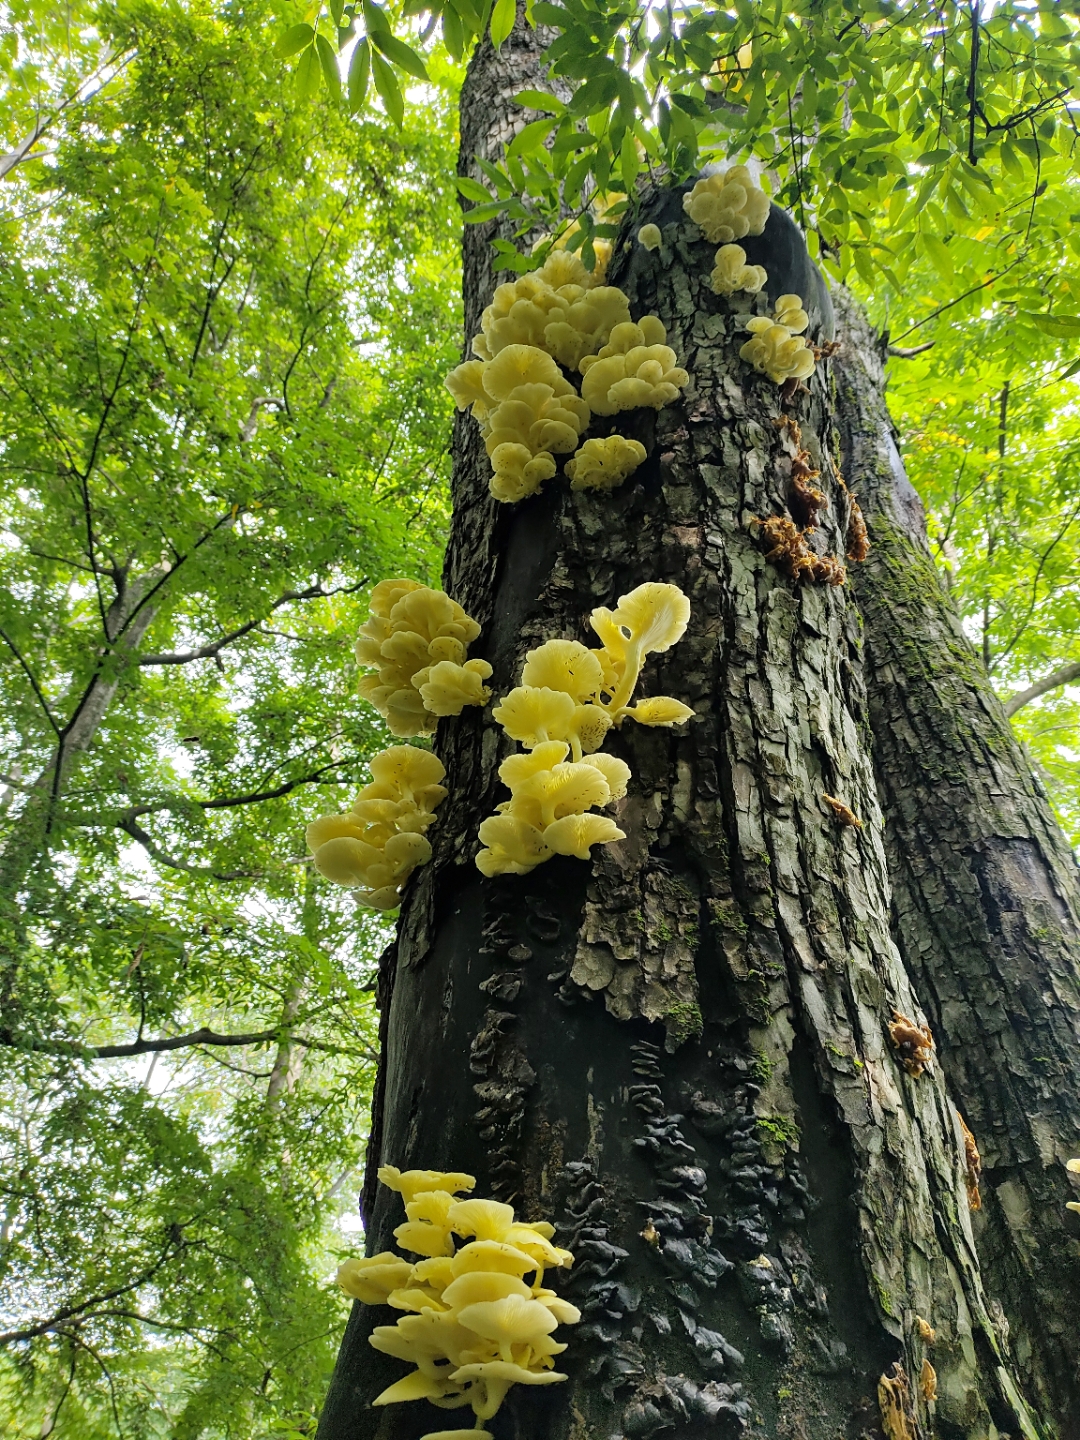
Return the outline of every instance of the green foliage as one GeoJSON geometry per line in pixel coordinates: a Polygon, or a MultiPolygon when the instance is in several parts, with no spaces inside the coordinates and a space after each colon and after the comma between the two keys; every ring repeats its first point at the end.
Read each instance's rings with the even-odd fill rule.
{"type": "Polygon", "coordinates": [[[283,93],[263,16],[247,6],[242,26],[199,7],[136,5],[104,22],[67,13],[79,41],[65,70],[52,14],[26,14],[2,112],[10,145],[35,107],[51,114],[44,159],[15,166],[0,193],[0,764],[0,1085],[0,1405],[4,1435],[220,1437],[311,1434],[346,1312],[330,1276],[342,1241],[334,1219],[358,1186],[373,1062],[371,984],[384,930],[311,872],[303,825],[352,798],[386,732],[355,696],[351,644],[367,588],[389,573],[435,578],[446,517],[446,431],[451,405],[440,383],[457,352],[451,114],[437,91],[394,132],[283,93]],[[112,79],[53,112],[101,52],[127,57],[112,79]]]}

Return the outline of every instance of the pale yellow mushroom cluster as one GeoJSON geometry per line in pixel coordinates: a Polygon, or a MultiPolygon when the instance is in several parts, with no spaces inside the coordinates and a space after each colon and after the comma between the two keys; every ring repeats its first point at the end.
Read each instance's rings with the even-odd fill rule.
{"type": "Polygon", "coordinates": [[[616,434],[605,438],[595,438],[587,440],[565,467],[572,489],[614,489],[621,485],[639,466],[646,458],[646,448],[639,442],[616,434]]]}
{"type": "Polygon", "coordinates": [[[773,318],[758,316],[746,322],[746,328],[752,336],[740,349],[740,357],[780,385],[790,379],[806,380],[815,371],[815,355],[801,336],[810,322],[799,295],[781,295],[775,305],[773,318]]]}
{"type": "Polygon", "coordinates": [[[391,733],[401,738],[433,733],[439,717],[460,714],[465,706],[486,704],[490,693],[484,682],[492,672],[487,661],[467,659],[467,647],[478,635],[481,627],[456,603],[445,594],[406,578],[381,581],[371,593],[369,619],[361,628],[355,647],[357,662],[377,672],[360,679],[358,691],[386,720],[391,733]]]}
{"type": "Polygon", "coordinates": [[[379,910],[393,909],[399,904],[401,889],[415,868],[431,859],[431,846],[424,833],[434,819],[434,812],[448,792],[442,784],[446,769],[434,754],[411,746],[393,746],[375,756],[370,763],[373,781],[362,789],[349,812],[319,818],[306,827],[306,840],[317,870],[336,884],[357,890],[361,902],[379,910]]]}
{"type": "Polygon", "coordinates": [[[698,180],[691,191],[683,195],[684,210],[712,243],[719,244],[738,240],[748,235],[759,235],[763,232],[769,213],[770,201],[754,180],[747,166],[737,165],[698,180]]]}
{"type": "MultiPolygon", "coordinates": [[[[391,1251],[343,1263],[337,1279],[347,1294],[371,1305],[386,1305],[406,1313],[393,1325],[376,1326],[368,1340],[375,1349],[413,1365],[411,1372],[376,1396],[375,1406],[426,1399],[444,1410],[470,1406],[478,1423],[493,1417],[513,1384],[548,1385],[568,1378],[554,1369],[555,1358],[567,1347],[551,1338],[558,1325],[578,1323],[580,1311],[543,1284],[545,1270],[567,1268],[574,1262],[572,1254],[551,1244],[555,1229],[547,1222],[521,1223],[510,1205],[478,1198],[458,1198],[476,1186],[471,1175],[383,1167],[377,1172],[380,1181],[404,1197],[407,1220],[393,1231],[400,1248],[423,1258],[413,1264],[391,1251]]],[[[452,1440],[489,1434],[479,1429],[432,1432],[423,1440],[452,1440]]]]}
{"type": "MultiPolygon", "coordinates": [[[[557,456],[574,454],[575,461],[582,459],[581,437],[593,417],[646,406],[658,409],[676,399],[690,378],[667,343],[665,327],[654,315],[632,323],[627,295],[589,275],[578,256],[555,248],[539,270],[499,286],[482,317],[482,332],[472,340],[477,359],[464,362],[447,375],[446,384],[460,410],[469,409],[479,423],[493,471],[490,487],[494,498],[512,504],[533,494],[558,471],[557,456]],[[581,393],[567,374],[582,374],[581,393]]],[[[586,454],[575,475],[597,474],[594,454],[586,454]]],[[[625,444],[618,457],[626,479],[629,452],[625,444]]]]}
{"type": "Polygon", "coordinates": [[[600,606],[590,615],[590,625],[602,643],[596,650],[572,640],[550,640],[527,654],[520,683],[492,712],[506,733],[524,746],[524,752],[512,755],[500,765],[499,776],[512,794],[479,828],[483,848],[475,861],[484,875],[523,874],[557,854],[589,859],[592,845],[623,839],[624,834],[610,817],[591,813],[624,796],[631,771],[623,760],[599,752],[610,729],[628,718],[650,726],[673,726],[692,717],[692,709],[672,697],[657,697],[630,704],[646,655],[668,650],[684,634],[690,611],[689,600],[676,585],[647,582],[621,598],[615,611],[600,606]]]}
{"type": "Polygon", "coordinates": [[[767,272],[763,266],[746,264],[746,251],[738,244],[730,243],[720,247],[716,252],[714,268],[710,278],[710,285],[715,294],[728,295],[741,291],[751,294],[757,294],[767,281],[767,272]]]}
{"type": "Polygon", "coordinates": [[[657,251],[662,245],[662,234],[659,227],[654,223],[648,223],[640,227],[637,233],[637,241],[650,251],[657,251]]]}
{"type": "MultiPolygon", "coordinates": [[[[1069,1160],[1066,1164],[1067,1170],[1072,1173],[1080,1174],[1080,1158],[1069,1160]]],[[[1080,1212],[1080,1202],[1071,1201],[1066,1203],[1066,1208],[1075,1211],[1080,1212]]]]}

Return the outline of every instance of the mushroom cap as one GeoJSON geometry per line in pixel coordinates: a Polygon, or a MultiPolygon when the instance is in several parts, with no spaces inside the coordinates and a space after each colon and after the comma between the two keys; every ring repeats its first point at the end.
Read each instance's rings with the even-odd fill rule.
{"type": "Polygon", "coordinates": [[[608,784],[611,800],[617,800],[626,796],[628,783],[632,773],[630,768],[623,760],[609,754],[601,753],[592,753],[587,762],[602,773],[608,784]]]}
{"type": "Polygon", "coordinates": [[[555,821],[547,826],[543,833],[545,843],[556,853],[587,860],[591,857],[591,845],[617,841],[625,838],[625,832],[621,831],[609,817],[587,814],[570,814],[555,821]]]}
{"type": "Polygon", "coordinates": [[[413,1275],[413,1266],[393,1252],[383,1252],[372,1257],[347,1259],[338,1269],[336,1279],[345,1293],[368,1304],[385,1304],[389,1293],[404,1284],[413,1275]]]}
{"type": "Polygon", "coordinates": [[[537,800],[551,821],[570,815],[579,815],[592,807],[607,804],[610,798],[610,791],[606,779],[600,771],[585,762],[574,763],[563,762],[549,770],[537,772],[522,783],[517,792],[524,798],[537,800]]]}
{"type": "Polygon", "coordinates": [[[653,252],[661,247],[662,237],[659,227],[653,223],[647,223],[638,230],[636,239],[647,249],[653,252]]]}
{"type": "Polygon", "coordinates": [[[475,1428],[459,1429],[430,1432],[421,1437],[420,1440],[493,1440],[493,1437],[489,1431],[475,1428]]]}
{"type": "Polygon", "coordinates": [[[453,1244],[449,1232],[441,1226],[423,1221],[406,1221],[394,1229],[393,1234],[400,1247],[413,1253],[429,1257],[448,1257],[453,1255],[453,1244]]]}
{"type": "Polygon", "coordinates": [[[500,766],[498,774],[503,783],[513,791],[532,775],[542,770],[546,770],[563,761],[570,752],[570,747],[565,741],[554,740],[539,743],[528,752],[511,754],[500,766]]]}
{"type": "Polygon", "coordinates": [[[514,1246],[493,1241],[475,1240],[459,1248],[453,1257],[453,1266],[455,1277],[478,1270],[486,1270],[514,1275],[520,1277],[537,1269],[537,1260],[514,1246]]]}
{"type": "Polygon", "coordinates": [[[567,1375],[552,1371],[535,1372],[510,1362],[496,1360],[464,1365],[452,1372],[450,1378],[459,1383],[469,1380],[500,1381],[508,1385],[518,1383],[535,1385],[557,1383],[567,1379],[567,1375]]]}
{"type": "Polygon", "coordinates": [[[453,1203],[448,1213],[447,1224],[457,1234],[482,1240],[502,1241],[514,1223],[515,1214],[512,1206],[489,1199],[473,1198],[453,1203]]]}
{"type": "Polygon", "coordinates": [[[540,1302],[517,1295],[511,1295],[501,1299],[477,1302],[458,1310],[457,1317],[460,1324],[497,1343],[526,1344],[549,1334],[557,1327],[558,1321],[549,1309],[540,1302]]]}
{"type": "Polygon", "coordinates": [[[532,748],[547,740],[565,740],[573,721],[575,705],[572,695],[546,687],[519,686],[510,692],[492,712],[494,718],[511,737],[532,748]]]}
{"type": "Polygon", "coordinates": [[[484,847],[476,857],[476,866],[487,876],[505,873],[524,874],[549,858],[552,852],[545,842],[541,829],[519,816],[503,813],[487,817],[479,826],[478,837],[484,847]]]}
{"type": "MultiPolygon", "coordinates": [[[[416,1400],[441,1398],[456,1391],[460,1393],[459,1389],[451,1380],[437,1378],[418,1369],[385,1389],[371,1402],[373,1406],[379,1406],[416,1400]]],[[[411,1358],[403,1356],[398,1358],[411,1358]]]]}
{"type": "Polygon", "coordinates": [[[420,1193],[433,1190],[445,1190],[453,1194],[474,1190],[476,1183],[475,1177],[461,1172],[443,1172],[416,1169],[403,1172],[394,1166],[384,1165],[377,1170],[378,1181],[390,1189],[402,1194],[407,1205],[420,1193]]]}
{"type": "Polygon", "coordinates": [[[578,1308],[549,1289],[543,1289],[536,1291],[532,1298],[542,1303],[550,1310],[560,1324],[578,1324],[581,1318],[581,1312],[578,1308]]]}
{"type": "Polygon", "coordinates": [[[602,669],[597,659],[587,647],[575,640],[553,639],[528,652],[522,672],[522,684],[527,687],[547,688],[571,695],[579,701],[596,694],[603,681],[602,669]]]}
{"type": "Polygon", "coordinates": [[[421,1221],[446,1227],[449,1210],[456,1204],[461,1203],[449,1190],[438,1189],[421,1191],[406,1204],[406,1215],[410,1221],[421,1221]]]}
{"type": "Polygon", "coordinates": [[[404,578],[395,578],[381,581],[373,588],[369,601],[369,607],[372,615],[384,619],[388,618],[396,602],[411,591],[423,588],[419,582],[404,578]]]}
{"type": "Polygon", "coordinates": [[[690,615],[690,601],[678,586],[657,582],[648,582],[620,597],[617,609],[610,615],[614,624],[629,632],[627,638],[637,645],[642,653],[659,653],[667,650],[680,639],[685,631],[690,615]]]}
{"type": "Polygon", "coordinates": [[[573,732],[577,737],[583,752],[590,755],[599,749],[614,722],[610,714],[598,705],[592,704],[578,705],[574,713],[573,732]]]}
{"type": "Polygon", "coordinates": [[[320,845],[314,857],[315,868],[330,881],[347,888],[368,887],[372,868],[382,860],[382,851],[358,839],[341,836],[328,840],[320,845]]]}
{"type": "Polygon", "coordinates": [[[484,387],[493,400],[506,400],[517,386],[536,383],[551,385],[555,391],[561,382],[565,383],[554,359],[535,346],[519,344],[506,345],[488,364],[484,376],[484,387]]]}
{"type": "Polygon", "coordinates": [[[647,451],[640,442],[618,435],[586,440],[566,466],[566,473],[572,483],[572,488],[577,490],[590,488],[609,489],[617,488],[637,469],[647,456],[647,451]]]}
{"type": "Polygon", "coordinates": [[[447,659],[418,672],[413,679],[427,710],[438,717],[458,715],[467,705],[484,705],[491,694],[483,682],[491,673],[490,664],[480,660],[470,661],[463,665],[447,659]]]}
{"type": "Polygon", "coordinates": [[[634,706],[625,708],[621,714],[634,720],[638,723],[650,726],[670,726],[679,724],[693,717],[695,713],[692,708],[672,697],[660,696],[641,700],[634,706]]]}
{"type": "Polygon", "coordinates": [[[479,1270],[463,1274],[446,1287],[442,1297],[445,1303],[456,1311],[476,1303],[504,1299],[510,1296],[526,1299],[531,1298],[532,1291],[517,1275],[479,1270]]]}
{"type": "Polygon", "coordinates": [[[406,745],[390,747],[376,755],[370,762],[370,768],[374,781],[392,786],[403,792],[413,792],[423,787],[438,786],[445,776],[445,767],[439,759],[429,751],[406,745]]]}
{"type": "Polygon", "coordinates": [[[315,855],[321,846],[331,839],[346,838],[360,840],[364,838],[364,825],[357,825],[357,817],[349,814],[336,814],[321,817],[307,825],[305,832],[306,842],[310,851],[315,855]]]}

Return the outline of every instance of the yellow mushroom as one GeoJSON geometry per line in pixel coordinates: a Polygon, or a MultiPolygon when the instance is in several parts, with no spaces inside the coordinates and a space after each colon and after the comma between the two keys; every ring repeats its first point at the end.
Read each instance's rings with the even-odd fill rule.
{"type": "Polygon", "coordinates": [[[647,223],[640,228],[637,233],[637,239],[647,250],[654,251],[659,249],[662,243],[662,236],[659,227],[653,223],[647,223]]]}
{"type": "Polygon", "coordinates": [[[774,318],[776,323],[784,326],[794,334],[800,334],[808,328],[809,318],[804,308],[802,298],[796,294],[785,294],[778,298],[774,307],[774,318]]]}
{"type": "Polygon", "coordinates": [[[579,642],[554,638],[527,653],[521,676],[522,686],[547,688],[571,695],[579,702],[597,694],[603,682],[603,672],[599,662],[589,649],[579,642]]]}
{"type": "Polygon", "coordinates": [[[444,1172],[414,1169],[403,1172],[395,1166],[385,1165],[378,1168],[377,1180],[390,1189],[401,1194],[406,1204],[411,1203],[418,1195],[430,1191],[446,1191],[454,1195],[475,1189],[476,1178],[461,1172],[444,1172]]]}
{"type": "Polygon", "coordinates": [[[564,692],[545,687],[519,686],[510,692],[492,712],[494,718],[511,737],[532,748],[545,741],[565,739],[572,725],[575,711],[574,698],[564,692]]]}
{"type": "Polygon", "coordinates": [[[367,1304],[385,1304],[390,1292],[405,1284],[413,1276],[413,1266],[393,1252],[383,1252],[374,1256],[346,1260],[337,1271],[337,1282],[346,1294],[367,1304]]]}
{"type": "Polygon", "coordinates": [[[747,166],[737,165],[728,169],[698,180],[691,191],[683,196],[683,209],[713,243],[726,243],[763,232],[769,214],[770,200],[757,185],[747,166]]]}
{"type": "Polygon", "coordinates": [[[647,452],[640,442],[616,434],[609,437],[586,440],[566,466],[566,473],[574,490],[589,489],[611,490],[620,486],[645,460],[647,452]]]}
{"type": "Polygon", "coordinates": [[[710,286],[715,293],[726,296],[742,291],[752,294],[758,293],[767,281],[767,274],[764,267],[746,264],[746,251],[738,244],[729,243],[717,249],[714,268],[710,278],[710,286]]]}
{"type": "Polygon", "coordinates": [[[776,383],[781,384],[790,379],[804,380],[814,373],[815,365],[814,355],[803,340],[784,325],[776,323],[765,317],[756,317],[746,323],[752,337],[740,347],[740,357],[776,383]]]}
{"type": "Polygon", "coordinates": [[[625,708],[622,713],[625,718],[631,718],[637,723],[649,726],[674,726],[692,718],[695,713],[692,708],[671,697],[653,697],[639,701],[636,705],[625,708]]]}
{"type": "Polygon", "coordinates": [[[525,874],[551,857],[552,851],[545,841],[542,830],[521,818],[506,814],[496,814],[485,819],[479,827],[478,836],[483,846],[476,858],[477,867],[488,877],[498,874],[525,874]]]}
{"type": "Polygon", "coordinates": [[[640,407],[659,409],[677,399],[681,389],[689,383],[689,374],[676,364],[675,352],[665,344],[638,345],[628,351],[596,359],[585,372],[582,384],[582,395],[594,413],[605,416],[640,407]]]}
{"type": "Polygon", "coordinates": [[[571,856],[584,860],[589,860],[592,845],[609,843],[626,838],[625,833],[608,817],[585,813],[572,813],[549,824],[543,831],[544,842],[553,853],[571,856]]]}

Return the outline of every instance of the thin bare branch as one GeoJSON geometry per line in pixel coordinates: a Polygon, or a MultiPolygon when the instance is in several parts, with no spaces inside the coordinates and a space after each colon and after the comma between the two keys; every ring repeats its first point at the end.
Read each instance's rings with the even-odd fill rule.
{"type": "Polygon", "coordinates": [[[1003,702],[1005,714],[1010,717],[1032,701],[1053,690],[1080,678],[1080,662],[1073,662],[1062,666],[1043,677],[1025,689],[1016,693],[1003,702]]]}

